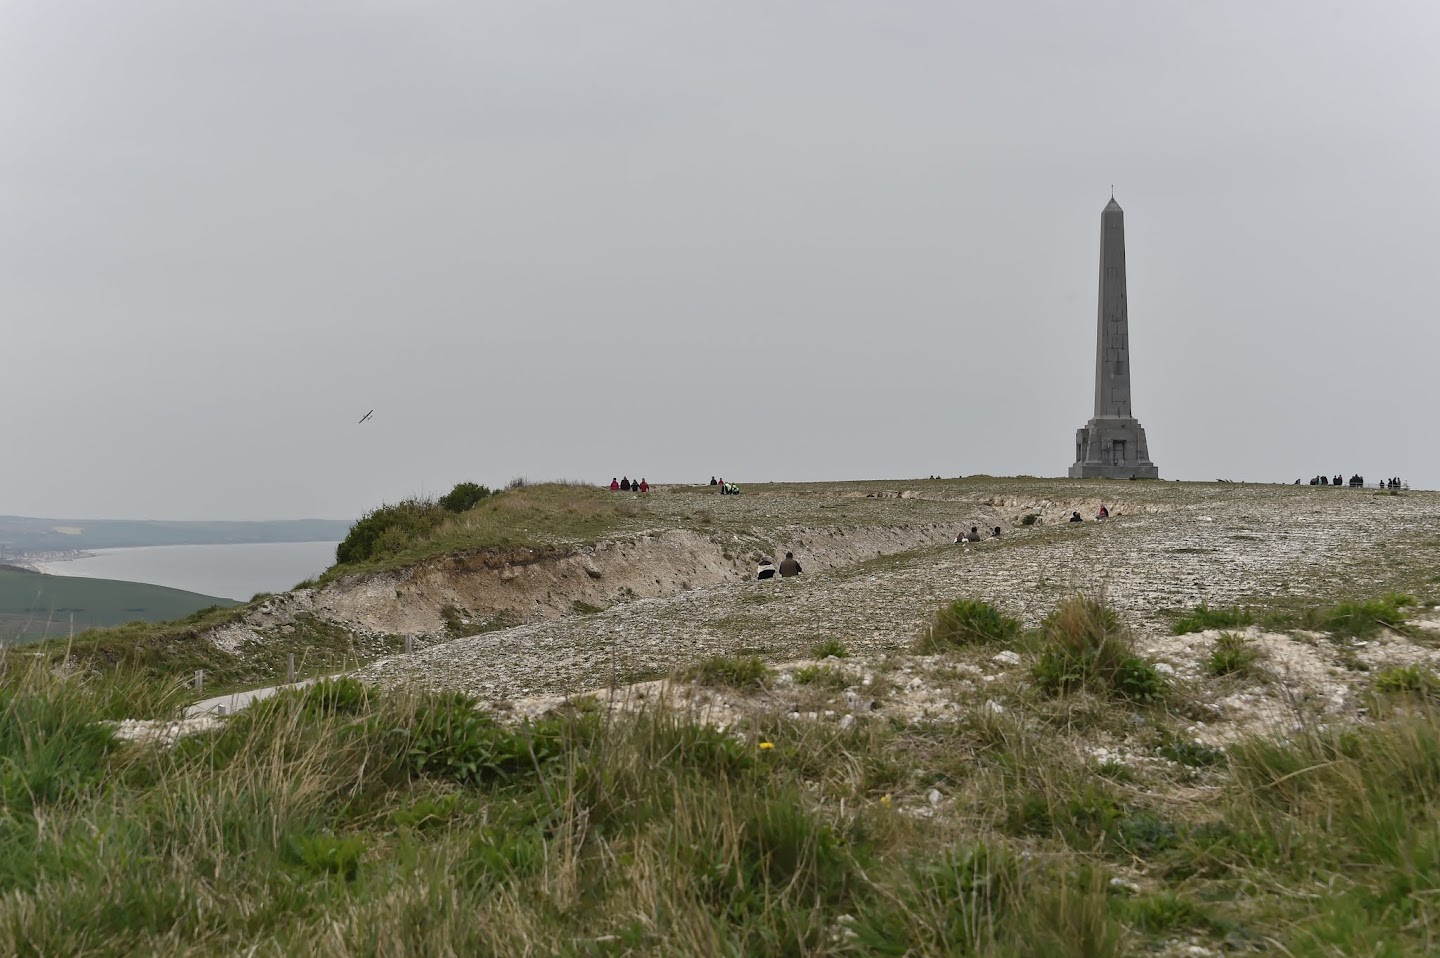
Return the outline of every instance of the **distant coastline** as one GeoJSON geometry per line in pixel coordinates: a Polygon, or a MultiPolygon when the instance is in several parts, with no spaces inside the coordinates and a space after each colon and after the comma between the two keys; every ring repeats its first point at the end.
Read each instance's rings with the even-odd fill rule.
{"type": "Polygon", "coordinates": [[[0,515],[0,563],[19,565],[50,562],[65,562],[93,556],[98,550],[158,546],[326,542],[337,542],[344,538],[352,524],[351,520],[313,519],[254,521],[192,521],[96,519],[90,520],[39,518],[0,515]]]}
{"type": "Polygon", "coordinates": [[[256,594],[287,591],[303,580],[317,576],[332,564],[337,541],[157,545],[64,552],[47,559],[33,558],[26,567],[45,574],[64,577],[106,579],[155,585],[196,593],[244,601],[256,594]]]}

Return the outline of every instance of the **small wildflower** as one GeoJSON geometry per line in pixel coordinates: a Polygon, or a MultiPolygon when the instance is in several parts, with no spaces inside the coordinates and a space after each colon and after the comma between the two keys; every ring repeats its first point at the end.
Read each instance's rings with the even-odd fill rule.
{"type": "Polygon", "coordinates": [[[771,742],[767,741],[763,741],[759,743],[759,748],[763,750],[773,749],[775,745],[771,742]]]}
{"type": "Polygon", "coordinates": [[[892,802],[891,795],[887,793],[880,799],[880,803],[887,808],[891,806],[892,802]]]}

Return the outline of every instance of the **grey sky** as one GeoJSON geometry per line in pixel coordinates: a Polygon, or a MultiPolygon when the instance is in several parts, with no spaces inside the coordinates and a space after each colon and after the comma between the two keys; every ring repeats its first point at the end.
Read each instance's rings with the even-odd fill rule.
{"type": "Polygon", "coordinates": [[[869,478],[972,473],[1063,475],[1091,406],[1099,216],[1112,182],[1127,217],[1134,404],[1164,478],[1290,480],[1329,470],[1440,486],[1440,447],[1432,440],[1440,251],[1439,7],[1430,2],[1036,3],[484,3],[405,0],[216,3],[0,0],[0,282],[6,467],[0,480],[0,514],[178,518],[339,516],[464,479],[645,476],[653,481],[869,478]]]}

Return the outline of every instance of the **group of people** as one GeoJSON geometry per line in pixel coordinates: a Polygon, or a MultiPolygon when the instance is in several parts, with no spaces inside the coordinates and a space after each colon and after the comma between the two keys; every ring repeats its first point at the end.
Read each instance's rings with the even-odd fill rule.
{"type": "MultiPolygon", "coordinates": [[[[1102,503],[1099,508],[1094,521],[1098,522],[1102,522],[1110,518],[1111,514],[1107,506],[1102,503]]],[[[1085,521],[1078,511],[1073,511],[1069,521],[1070,523],[1080,523],[1085,521]]]]}
{"type": "Polygon", "coordinates": [[[644,478],[633,482],[627,476],[617,480],[612,477],[612,481],[608,488],[612,491],[632,491],[642,493],[647,493],[651,487],[644,478]]]}
{"type": "Polygon", "coordinates": [[[786,551],[784,558],[777,568],[769,558],[761,558],[757,576],[757,580],[766,580],[774,578],[777,574],[782,577],[792,577],[798,575],[803,571],[800,564],[794,557],[793,552],[786,551]]]}
{"type": "Polygon", "coordinates": [[[955,542],[959,544],[979,542],[986,538],[993,539],[997,539],[1001,537],[1002,532],[1001,527],[994,527],[992,531],[987,535],[980,533],[977,526],[972,526],[969,532],[958,534],[955,542]]]}
{"type": "Polygon", "coordinates": [[[732,483],[728,483],[722,478],[718,479],[713,475],[708,484],[713,487],[718,486],[720,495],[736,495],[740,494],[740,487],[736,484],[732,483]]]}
{"type": "MultiPolygon", "coordinates": [[[[1347,485],[1342,474],[1331,477],[1320,475],[1310,479],[1309,484],[1313,486],[1343,486],[1347,485]]],[[[1403,483],[1398,476],[1379,481],[1376,487],[1384,489],[1408,489],[1408,484],[1403,483]]],[[[1348,482],[1348,486],[1352,488],[1363,488],[1366,484],[1363,476],[1356,474],[1351,476],[1348,482]]],[[[1301,480],[1297,479],[1294,484],[1299,485],[1301,480]]]]}

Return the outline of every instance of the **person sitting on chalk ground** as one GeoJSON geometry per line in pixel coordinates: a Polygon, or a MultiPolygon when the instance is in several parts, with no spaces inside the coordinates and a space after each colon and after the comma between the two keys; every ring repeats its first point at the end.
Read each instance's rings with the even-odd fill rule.
{"type": "Polygon", "coordinates": [[[761,558],[756,580],[765,580],[770,579],[776,576],[777,570],[770,558],[761,558]]]}
{"type": "Polygon", "coordinates": [[[778,571],[782,577],[790,577],[801,574],[802,570],[800,563],[794,557],[793,552],[787,552],[784,559],[780,564],[778,571]]]}
{"type": "Polygon", "coordinates": [[[1080,523],[1084,521],[1078,511],[1073,511],[1069,521],[1072,523],[1080,523]]]}
{"type": "Polygon", "coordinates": [[[1001,537],[1001,527],[994,527],[993,531],[990,538],[997,539],[1001,537]]]}

